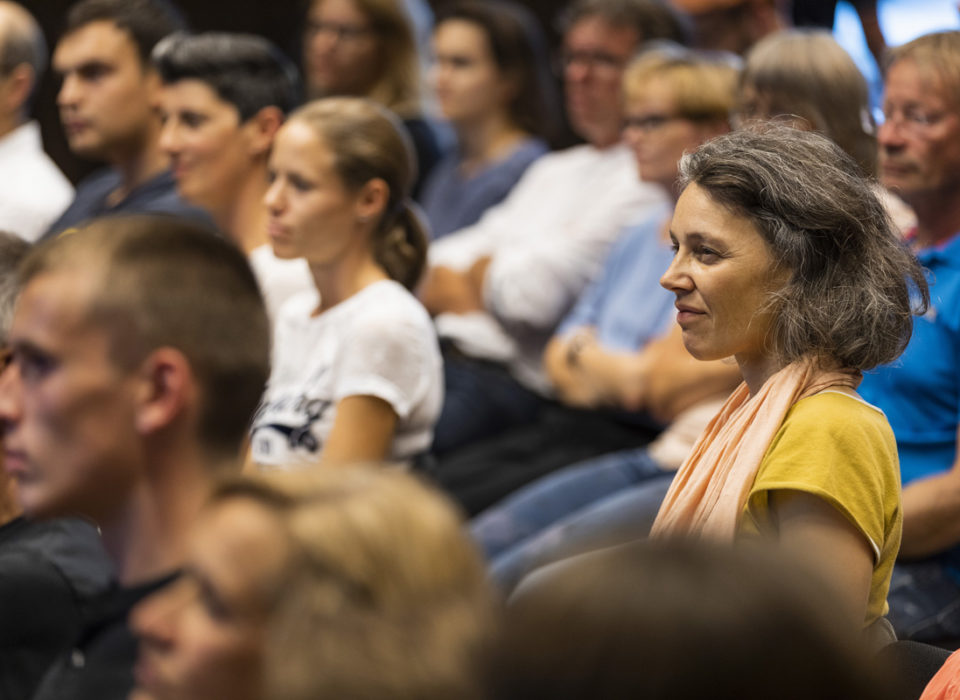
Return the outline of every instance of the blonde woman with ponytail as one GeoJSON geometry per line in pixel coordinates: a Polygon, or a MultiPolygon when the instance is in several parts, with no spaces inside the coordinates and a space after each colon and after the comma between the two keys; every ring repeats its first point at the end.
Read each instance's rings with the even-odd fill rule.
{"type": "Polygon", "coordinates": [[[284,468],[321,463],[345,463],[387,460],[408,463],[429,447],[442,400],[442,370],[438,345],[429,316],[411,292],[424,269],[427,237],[408,197],[413,177],[411,146],[395,117],[373,102],[359,98],[329,98],[310,103],[294,113],[278,133],[269,164],[270,186],[264,199],[269,213],[268,234],[276,256],[307,259],[317,289],[293,298],[280,310],[276,331],[271,378],[251,429],[251,460],[261,467],[284,468]]]}

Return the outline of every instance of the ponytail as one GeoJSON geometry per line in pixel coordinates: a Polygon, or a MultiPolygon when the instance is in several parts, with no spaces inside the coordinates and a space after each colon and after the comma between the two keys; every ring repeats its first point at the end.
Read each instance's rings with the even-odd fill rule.
{"type": "Polygon", "coordinates": [[[426,264],[428,241],[427,232],[420,216],[409,203],[402,203],[400,210],[391,223],[384,227],[376,239],[373,252],[375,260],[387,273],[390,278],[398,282],[411,291],[416,287],[424,271],[426,264]]]}

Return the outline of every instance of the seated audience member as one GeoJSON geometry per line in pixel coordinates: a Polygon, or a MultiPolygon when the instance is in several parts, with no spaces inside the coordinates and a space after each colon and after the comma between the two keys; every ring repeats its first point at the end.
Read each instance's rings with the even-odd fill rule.
{"type": "MultiPolygon", "coordinates": [[[[739,380],[734,367],[689,361],[677,337],[651,347],[650,342],[665,334],[673,319],[672,296],[659,285],[659,277],[669,264],[671,254],[665,230],[670,208],[664,205],[645,220],[625,230],[611,250],[601,274],[589,286],[548,343],[545,354],[546,373],[561,403],[547,407],[537,421],[453,453],[440,461],[436,479],[474,514],[534,479],[579,460],[646,444],[659,428],[683,410],[712,395],[728,393],[739,380]]],[[[709,138],[728,131],[738,71],[726,63],[700,58],[678,48],[647,51],[627,67],[623,82],[625,117],[624,141],[632,148],[637,168],[647,182],[659,187],[675,201],[677,164],[682,154],[709,138]]],[[[561,516],[560,494],[552,490],[550,516],[544,503],[530,509],[543,527],[561,516]]],[[[565,515],[587,504],[587,493],[578,489],[565,515]]],[[[636,477],[669,477],[669,469],[655,468],[636,477]]]]}
{"type": "Polygon", "coordinates": [[[694,46],[706,50],[725,51],[745,55],[756,42],[789,26],[790,18],[786,12],[787,4],[777,0],[670,0],[672,6],[689,18],[692,28],[694,46]]]}
{"type": "Polygon", "coordinates": [[[141,603],[132,613],[132,624],[141,640],[137,687],[130,700],[225,698],[233,700],[306,700],[318,698],[408,698],[420,700],[481,699],[483,663],[498,616],[480,558],[463,533],[457,515],[447,502],[408,474],[394,470],[358,468],[349,470],[321,470],[223,482],[215,492],[193,534],[185,572],[176,584],[141,603]]]}
{"type": "Polygon", "coordinates": [[[426,256],[426,234],[408,199],[412,175],[412,150],[400,123],[388,111],[369,100],[358,98],[328,98],[310,103],[294,113],[278,133],[269,164],[271,185],[266,195],[271,245],[279,259],[302,257],[308,262],[316,288],[292,298],[283,308],[276,324],[272,374],[252,427],[250,456],[261,466],[281,467],[384,460],[409,461],[427,450],[442,401],[442,366],[436,335],[426,311],[410,292],[421,276],[426,256]]]}
{"type": "Polygon", "coordinates": [[[902,357],[895,362],[865,375],[861,391],[865,399],[884,409],[897,439],[903,495],[904,534],[890,589],[890,619],[901,639],[932,640],[960,637],[960,462],[957,455],[958,407],[960,403],[960,273],[960,153],[960,31],[929,34],[892,50],[884,94],[885,120],[878,131],[880,179],[883,185],[902,197],[917,215],[917,227],[906,240],[928,272],[932,300],[930,310],[915,322],[913,335],[902,357]]]}
{"type": "Polygon", "coordinates": [[[267,40],[253,35],[208,33],[195,36],[176,34],[162,41],[153,52],[153,63],[163,83],[160,100],[162,127],[159,143],[161,151],[169,156],[179,194],[186,200],[207,210],[217,224],[248,256],[259,281],[272,318],[282,302],[299,291],[313,287],[308,267],[303,260],[279,260],[273,254],[266,232],[267,212],[262,200],[268,186],[267,162],[274,137],[288,112],[299,104],[299,84],[295,67],[267,40]]]}
{"type": "Polygon", "coordinates": [[[447,7],[438,19],[433,39],[434,65],[431,80],[441,114],[457,133],[457,149],[435,166],[425,184],[421,199],[434,239],[475,223],[488,208],[504,199],[531,163],[548,150],[546,141],[556,132],[556,107],[544,40],[535,17],[521,6],[505,2],[466,0],[447,7]]]}
{"type": "Polygon", "coordinates": [[[26,515],[37,518],[82,514],[98,525],[120,583],[86,604],[80,634],[46,674],[34,697],[38,700],[124,700],[132,687],[136,647],[125,614],[140,598],[172,581],[183,564],[186,540],[216,474],[238,470],[240,446],[268,373],[269,326],[254,276],[241,252],[210,232],[172,216],[111,216],[39,247],[28,256],[20,270],[22,288],[9,335],[13,360],[0,377],[0,415],[5,453],[4,468],[16,483],[17,498],[26,515]]]}
{"type": "Polygon", "coordinates": [[[4,99],[0,103],[0,230],[9,231],[28,241],[36,240],[73,200],[73,187],[43,150],[39,124],[29,120],[30,107],[47,65],[47,50],[42,31],[32,16],[18,3],[3,1],[0,5],[0,82],[3,86],[4,99]]]}
{"type": "Polygon", "coordinates": [[[680,27],[673,15],[656,0],[575,0],[567,13],[563,47],[566,106],[569,119],[586,144],[543,156],[528,170],[506,200],[489,210],[475,225],[451,234],[431,247],[429,270],[420,295],[435,318],[439,333],[447,342],[445,373],[446,397],[433,448],[437,455],[536,419],[549,388],[542,361],[543,349],[556,326],[591,279],[597,275],[612,244],[623,227],[661,207],[665,199],[658,187],[638,183],[630,151],[620,140],[621,121],[620,86],[624,67],[643,41],[658,38],[679,38],[680,27]]]}
{"type": "MultiPolygon", "coordinates": [[[[14,485],[5,470],[0,469],[0,625],[0,697],[14,700],[31,697],[44,671],[73,641],[80,628],[82,601],[105,590],[110,582],[112,569],[96,530],[91,524],[75,519],[36,521],[25,518],[17,501],[14,485]]],[[[16,267],[29,250],[29,244],[13,234],[2,232],[0,236],[0,351],[8,355],[7,335],[19,287],[16,281],[16,267]]]]}
{"type": "Polygon", "coordinates": [[[305,22],[303,41],[303,66],[307,93],[310,98],[337,96],[366,97],[388,108],[401,118],[414,147],[416,156],[413,195],[418,195],[425,179],[443,154],[435,130],[424,116],[421,103],[423,95],[417,47],[410,18],[401,0],[311,0],[305,22]]]}
{"type": "Polygon", "coordinates": [[[563,569],[512,601],[504,622],[504,635],[491,670],[493,697],[506,700],[620,700],[627,697],[648,700],[768,700],[892,700],[886,677],[872,669],[856,636],[842,624],[843,608],[832,596],[825,596],[822,584],[779,553],[757,547],[725,548],[716,546],[645,542],[595,553],[563,569]]]}
{"type": "MultiPolygon", "coordinates": [[[[738,111],[740,121],[783,119],[798,128],[818,131],[833,140],[861,165],[864,174],[872,178],[877,176],[877,147],[874,123],[870,110],[868,86],[862,74],[846,51],[826,31],[788,30],[764,38],[749,52],[741,79],[738,111]]],[[[901,200],[882,187],[877,185],[877,192],[900,230],[905,232],[917,224],[914,215],[901,200]]]]}
{"type": "MultiPolygon", "coordinates": [[[[490,560],[494,580],[508,590],[534,568],[575,553],[646,536],[674,473],[708,421],[741,377],[732,363],[695,361],[683,348],[670,295],[659,284],[659,277],[669,264],[671,253],[666,243],[670,211],[666,211],[624,234],[613,250],[603,273],[585,293],[547,347],[547,367],[563,401],[586,410],[565,409],[566,419],[508,433],[508,437],[488,443],[492,449],[465,450],[454,466],[473,467],[460,478],[472,477],[470,496],[500,487],[501,496],[530,477],[586,457],[586,445],[602,455],[541,478],[486,511],[473,524],[472,531],[490,560]],[[648,447],[624,449],[613,442],[603,443],[603,424],[612,422],[624,435],[621,442],[643,443],[650,433],[637,424],[652,419],[671,426],[648,447]]],[[[679,158],[707,139],[728,131],[738,72],[728,64],[672,50],[646,52],[628,67],[624,80],[626,123],[624,134],[645,177],[661,185],[675,202],[679,158]]]]}
{"type": "Polygon", "coordinates": [[[883,412],[856,395],[862,372],[898,357],[910,338],[912,313],[926,304],[927,287],[918,263],[901,245],[900,238],[858,164],[824,136],[783,126],[768,125],[716,138],[680,161],[682,191],[670,226],[675,257],[660,282],[675,295],[684,346],[697,359],[735,358],[744,380],[702,434],[671,484],[651,532],[655,538],[689,537],[730,541],[753,537],[770,539],[837,589],[844,605],[846,622],[879,637],[885,632],[886,595],[901,536],[902,517],[895,439],[883,412]],[[922,298],[916,309],[911,303],[912,289],[922,298]]]}
{"type": "Polygon", "coordinates": [[[108,162],[109,167],[94,173],[78,183],[75,200],[47,231],[48,237],[101,216],[122,213],[170,213],[210,221],[205,212],[180,200],[167,158],[159,148],[160,119],[156,110],[161,83],[149,60],[153,48],[164,36],[183,27],[180,15],[164,0],[81,0],[67,12],[66,29],[53,52],[52,67],[63,78],[57,101],[70,150],[78,157],[108,162]]]}

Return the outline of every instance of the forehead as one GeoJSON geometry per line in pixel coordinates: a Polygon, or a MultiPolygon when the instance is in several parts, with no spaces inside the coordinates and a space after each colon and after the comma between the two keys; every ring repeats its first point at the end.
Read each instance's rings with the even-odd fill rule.
{"type": "Polygon", "coordinates": [[[299,119],[292,119],[282,126],[277,135],[271,157],[272,162],[295,160],[304,163],[310,163],[313,167],[326,169],[333,168],[333,154],[324,141],[312,126],[299,119]]]}
{"type": "Polygon", "coordinates": [[[192,566],[206,577],[226,595],[238,599],[250,597],[261,591],[267,591],[274,585],[288,556],[289,544],[280,522],[270,510],[248,497],[229,497],[212,505],[202,516],[195,531],[190,549],[192,566]]]}
{"type": "Polygon", "coordinates": [[[360,7],[356,3],[351,0],[316,0],[312,4],[309,15],[313,18],[321,18],[329,20],[340,20],[340,21],[361,23],[366,21],[367,17],[360,7]]]}
{"type": "Polygon", "coordinates": [[[753,221],[716,201],[708,191],[695,183],[690,183],[682,193],[677,203],[671,229],[674,234],[687,236],[697,234],[716,239],[720,238],[730,244],[766,249],[763,239],[753,221]]]}
{"type": "Polygon", "coordinates": [[[444,21],[436,27],[434,34],[434,41],[446,49],[472,53],[489,53],[489,49],[486,32],[478,23],[459,18],[453,18],[444,21]]]}
{"type": "Polygon", "coordinates": [[[632,111],[645,108],[652,105],[673,107],[677,101],[676,91],[670,81],[661,75],[652,74],[632,84],[624,92],[624,102],[627,110],[632,111]]]}
{"type": "Polygon", "coordinates": [[[231,112],[239,116],[237,109],[232,103],[222,99],[219,95],[210,85],[199,79],[187,79],[165,84],[161,90],[161,99],[163,106],[169,109],[188,110],[211,114],[231,112]]]}
{"type": "Polygon", "coordinates": [[[957,96],[934,66],[922,65],[910,57],[895,62],[889,68],[885,84],[884,99],[908,101],[941,110],[960,112],[957,96]]]}
{"type": "Polygon", "coordinates": [[[60,72],[68,71],[86,63],[96,62],[117,65],[135,64],[140,67],[140,59],[136,45],[130,33],[108,20],[100,20],[84,25],[63,37],[56,47],[52,60],[54,69],[60,72]]]}
{"type": "Polygon", "coordinates": [[[602,50],[613,52],[626,58],[635,50],[639,42],[639,38],[633,28],[613,25],[600,15],[587,15],[574,22],[564,36],[564,44],[568,49],[597,51],[602,50]]]}
{"type": "Polygon", "coordinates": [[[89,313],[97,285],[93,275],[66,271],[51,271],[42,273],[28,282],[23,289],[17,304],[10,332],[10,339],[13,344],[28,341],[41,346],[56,345],[95,332],[89,313]]]}

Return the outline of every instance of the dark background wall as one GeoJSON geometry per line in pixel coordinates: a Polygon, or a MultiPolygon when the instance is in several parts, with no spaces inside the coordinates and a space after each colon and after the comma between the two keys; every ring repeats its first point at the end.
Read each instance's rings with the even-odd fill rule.
{"type": "MultiPolygon", "coordinates": [[[[298,59],[300,27],[306,0],[181,0],[178,4],[186,16],[192,29],[196,31],[216,30],[252,32],[264,35],[286,51],[293,59],[298,59]]],[[[74,182],[97,165],[79,161],[70,154],[60,129],[55,100],[58,83],[56,77],[48,73],[42,84],[34,112],[40,121],[47,150],[74,182]]],[[[63,16],[75,0],[19,0],[33,13],[43,28],[51,51],[62,29],[63,16]]],[[[525,0],[525,4],[540,18],[551,42],[555,45],[558,38],[553,30],[554,16],[562,3],[549,0],[525,0]]],[[[429,0],[435,10],[444,4],[444,0],[429,0]]]]}

